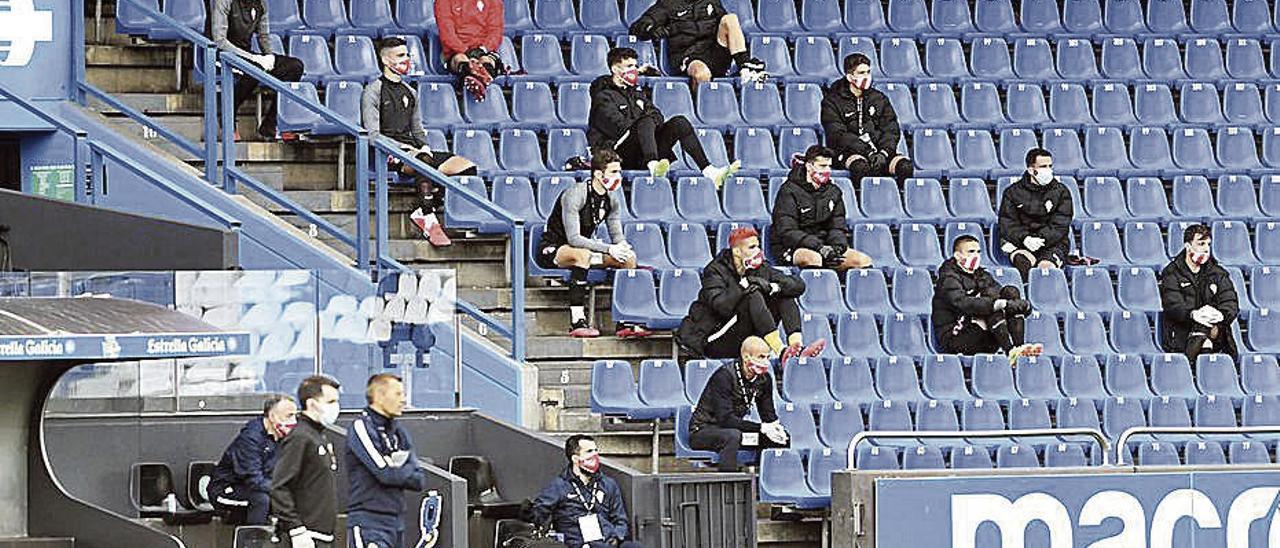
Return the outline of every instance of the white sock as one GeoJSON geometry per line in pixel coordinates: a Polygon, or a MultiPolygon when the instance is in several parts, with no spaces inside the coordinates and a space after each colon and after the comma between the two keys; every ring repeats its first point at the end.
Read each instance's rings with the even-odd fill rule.
{"type": "Polygon", "coordinates": [[[575,324],[581,321],[585,321],[585,307],[580,305],[575,306],[570,306],[571,324],[575,324]]]}
{"type": "Polygon", "coordinates": [[[709,165],[701,170],[704,177],[714,180],[719,174],[722,168],[717,167],[715,166],[709,165]]]}
{"type": "Polygon", "coordinates": [[[647,163],[647,167],[650,172],[656,171],[655,170],[658,164],[658,160],[652,160],[647,163]]]}
{"type": "Polygon", "coordinates": [[[591,266],[597,266],[603,264],[603,253],[592,253],[590,256],[589,262],[591,266]]]}

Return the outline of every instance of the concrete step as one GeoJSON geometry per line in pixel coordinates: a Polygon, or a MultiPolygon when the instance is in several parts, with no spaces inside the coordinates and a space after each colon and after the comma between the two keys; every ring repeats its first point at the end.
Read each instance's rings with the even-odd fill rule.
{"type": "Polygon", "coordinates": [[[44,538],[33,537],[29,538],[8,538],[0,539],[0,548],[74,548],[74,539],[70,538],[44,538]]]}
{"type": "Polygon", "coordinates": [[[576,339],[568,336],[539,338],[529,344],[528,355],[531,360],[546,359],[556,359],[592,357],[624,359],[659,357],[671,355],[671,336],[669,332],[657,332],[645,339],[624,340],[604,335],[612,332],[612,325],[606,325],[602,331],[602,336],[594,339],[576,339]]]}
{"type": "Polygon", "coordinates": [[[151,44],[139,44],[113,45],[87,45],[85,50],[87,67],[113,67],[123,70],[132,70],[139,67],[174,68],[178,50],[173,45],[151,44]]]}
{"type": "Polygon", "coordinates": [[[811,548],[821,545],[822,525],[819,520],[811,519],[801,522],[774,521],[766,518],[757,520],[757,545],[761,547],[781,548],[802,547],[811,548]]]}
{"type": "Polygon", "coordinates": [[[173,67],[132,67],[127,70],[120,70],[116,67],[108,66],[87,66],[86,71],[87,80],[92,84],[109,93],[128,92],[157,93],[172,91],[176,91],[176,77],[173,67]]]}

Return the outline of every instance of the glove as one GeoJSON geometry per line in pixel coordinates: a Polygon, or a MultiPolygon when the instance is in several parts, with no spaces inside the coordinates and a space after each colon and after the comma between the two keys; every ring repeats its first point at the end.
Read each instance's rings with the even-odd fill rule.
{"type": "Polygon", "coordinates": [[[888,156],[882,151],[877,151],[870,154],[867,159],[872,172],[877,174],[887,172],[888,164],[888,156]]]}
{"type": "Polygon", "coordinates": [[[1006,313],[1011,313],[1015,315],[1025,315],[1030,313],[1031,309],[1031,304],[1026,299],[1013,299],[1007,301],[1005,308],[1006,313]]]}
{"type": "Polygon", "coordinates": [[[835,249],[829,245],[823,245],[817,250],[819,254],[823,259],[824,263],[829,261],[833,257],[835,253],[835,249]]]}
{"type": "Polygon", "coordinates": [[[1044,238],[1032,236],[1028,236],[1022,241],[1026,249],[1034,253],[1043,248],[1045,244],[1044,238]]]}
{"type": "Polygon", "coordinates": [[[1004,299],[996,299],[993,304],[993,310],[998,311],[1004,310],[1008,304],[1008,300],[1004,299]]]}
{"type": "Polygon", "coordinates": [[[1213,307],[1206,305],[1194,310],[1191,314],[1192,318],[1195,322],[1207,327],[1212,327],[1223,320],[1223,315],[1213,307]]]}
{"type": "Polygon", "coordinates": [[[744,278],[747,282],[763,295],[767,296],[772,294],[772,284],[767,279],[756,276],[749,276],[744,278]]]}
{"type": "Polygon", "coordinates": [[[252,57],[251,61],[260,66],[264,70],[268,72],[273,71],[276,57],[272,54],[267,54],[265,55],[257,55],[252,57]]]}
{"type": "Polygon", "coordinates": [[[316,547],[312,532],[303,527],[299,527],[290,531],[291,548],[314,548],[316,547]]]}
{"type": "Polygon", "coordinates": [[[626,262],[635,256],[634,252],[629,244],[625,241],[609,245],[608,254],[616,260],[620,262],[626,262]]]}
{"type": "Polygon", "coordinates": [[[397,468],[403,466],[408,460],[410,453],[404,450],[400,450],[392,453],[387,459],[389,464],[393,467],[397,468]]]}
{"type": "Polygon", "coordinates": [[[762,424],[760,432],[770,440],[777,444],[785,444],[787,441],[787,434],[779,422],[771,422],[762,424]]]}
{"type": "Polygon", "coordinates": [[[465,54],[468,58],[474,59],[478,59],[487,55],[487,50],[483,47],[475,47],[466,51],[465,54]]]}

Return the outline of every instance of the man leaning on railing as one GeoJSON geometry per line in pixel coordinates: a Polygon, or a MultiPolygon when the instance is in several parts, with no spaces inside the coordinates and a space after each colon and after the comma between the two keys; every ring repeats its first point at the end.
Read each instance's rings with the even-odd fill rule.
{"type": "MultiPolygon", "coordinates": [[[[211,0],[212,7],[208,33],[219,49],[234,53],[256,64],[271,75],[285,82],[296,82],[301,79],[304,69],[303,61],[273,51],[269,38],[269,26],[266,2],[262,0],[211,0]],[[260,54],[252,54],[250,41],[256,34],[260,54]]],[[[272,140],[276,139],[276,112],[273,104],[269,102],[264,105],[263,120],[256,131],[262,139],[272,140]]],[[[236,80],[234,91],[234,107],[237,112],[241,104],[253,94],[259,84],[256,80],[239,75],[236,80]]],[[[237,131],[236,140],[241,139],[237,131]]]]}

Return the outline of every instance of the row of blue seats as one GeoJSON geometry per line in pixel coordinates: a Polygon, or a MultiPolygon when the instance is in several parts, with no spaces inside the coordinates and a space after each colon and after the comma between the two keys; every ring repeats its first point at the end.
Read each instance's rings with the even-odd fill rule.
{"type": "MultiPolygon", "coordinates": [[[[1155,441],[1143,442],[1137,447],[1137,460],[1126,460],[1141,466],[1193,466],[1234,465],[1256,466],[1280,462],[1280,452],[1274,462],[1266,443],[1254,440],[1238,440],[1222,442],[1210,440],[1187,443],[1182,450],[1177,445],[1155,441]],[[1224,442],[1229,447],[1227,453],[1222,452],[1224,442]]],[[[892,447],[862,446],[857,453],[857,468],[864,470],[900,470],[983,469],[993,468],[990,447],[963,445],[950,448],[934,446],[892,447]]],[[[1032,446],[1025,444],[1000,445],[995,450],[994,468],[1020,468],[1086,466],[1097,461],[1091,461],[1080,444],[1056,443],[1045,446],[1043,463],[1032,446]]],[[[762,501],[789,503],[787,496],[797,497],[803,494],[783,491],[784,495],[765,500],[762,487],[762,501]]],[[[787,485],[795,479],[777,478],[771,480],[787,485]]],[[[788,478],[794,478],[794,470],[782,468],[788,478]]],[[[842,460],[837,465],[837,469],[848,462],[842,460]]],[[[762,463],[762,485],[765,471],[762,463]]],[[[765,459],[772,459],[772,455],[765,454],[765,459]]]]}

